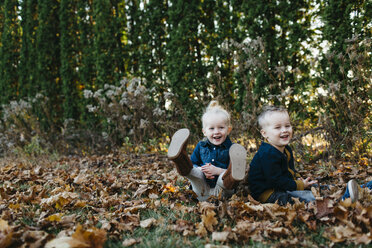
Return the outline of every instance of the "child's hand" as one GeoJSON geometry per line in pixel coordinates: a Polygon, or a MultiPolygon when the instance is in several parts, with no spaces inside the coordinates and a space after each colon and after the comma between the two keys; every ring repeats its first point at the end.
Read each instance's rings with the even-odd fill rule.
{"type": "Polygon", "coordinates": [[[205,174],[206,178],[211,179],[215,178],[214,177],[214,175],[220,175],[223,171],[224,173],[224,169],[218,168],[220,167],[213,166],[212,164],[208,163],[203,166],[201,166],[201,169],[204,174],[205,174]]]}
{"type": "Polygon", "coordinates": [[[301,177],[301,181],[302,180],[304,184],[304,188],[307,188],[312,185],[318,182],[317,180],[311,180],[311,178],[309,177],[305,178],[307,179],[302,179],[301,177]]]}

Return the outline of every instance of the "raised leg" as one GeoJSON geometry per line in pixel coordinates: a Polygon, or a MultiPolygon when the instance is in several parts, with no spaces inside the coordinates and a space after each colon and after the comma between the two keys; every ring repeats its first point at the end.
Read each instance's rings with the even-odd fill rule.
{"type": "Polygon", "coordinates": [[[247,153],[246,149],[242,146],[238,144],[234,144],[230,147],[229,151],[230,159],[230,163],[228,168],[224,174],[222,178],[225,189],[232,189],[237,186],[238,183],[243,180],[246,174],[246,157],[247,153]]]}
{"type": "Polygon", "coordinates": [[[168,158],[174,162],[176,166],[176,168],[180,175],[184,176],[188,175],[193,167],[192,163],[186,151],[186,148],[190,132],[189,130],[185,128],[186,129],[181,129],[176,132],[172,137],[172,139],[170,145],[168,149],[168,158]]]}

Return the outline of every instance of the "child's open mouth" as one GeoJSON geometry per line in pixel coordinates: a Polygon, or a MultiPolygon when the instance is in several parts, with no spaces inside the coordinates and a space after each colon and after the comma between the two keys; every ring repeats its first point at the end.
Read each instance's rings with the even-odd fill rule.
{"type": "Polygon", "coordinates": [[[280,138],[283,139],[288,139],[289,137],[289,135],[287,134],[285,135],[281,135],[280,138]]]}
{"type": "Polygon", "coordinates": [[[222,137],[220,136],[217,136],[213,137],[214,140],[218,142],[219,141],[220,141],[222,137]]]}

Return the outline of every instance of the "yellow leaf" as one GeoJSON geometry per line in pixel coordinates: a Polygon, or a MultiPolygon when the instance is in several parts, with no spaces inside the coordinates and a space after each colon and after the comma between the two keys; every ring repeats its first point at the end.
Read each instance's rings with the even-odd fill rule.
{"type": "Polygon", "coordinates": [[[213,226],[217,224],[218,224],[218,222],[215,216],[215,212],[210,210],[204,215],[202,215],[202,222],[205,227],[207,230],[212,232],[213,230],[213,226]]]}
{"type": "Polygon", "coordinates": [[[163,193],[165,193],[169,192],[173,193],[177,191],[177,190],[178,189],[171,184],[169,183],[163,187],[164,189],[163,188],[163,193]]]}
{"type": "Polygon", "coordinates": [[[79,201],[76,202],[74,206],[74,207],[78,208],[82,208],[86,206],[88,204],[84,201],[79,200],[79,201]]]}
{"type": "Polygon", "coordinates": [[[55,208],[57,209],[61,209],[71,201],[62,197],[60,197],[56,203],[55,208]]]}
{"type": "Polygon", "coordinates": [[[18,204],[11,204],[13,203],[9,204],[9,208],[12,209],[14,209],[15,210],[20,208],[20,204],[16,203],[18,204]]]}
{"type": "Polygon", "coordinates": [[[61,217],[64,215],[61,213],[56,213],[58,214],[54,214],[47,217],[46,220],[52,222],[57,222],[61,221],[61,217]]]}

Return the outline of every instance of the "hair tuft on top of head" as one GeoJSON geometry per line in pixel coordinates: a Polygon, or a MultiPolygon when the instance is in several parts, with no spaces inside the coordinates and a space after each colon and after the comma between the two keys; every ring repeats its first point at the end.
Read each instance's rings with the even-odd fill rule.
{"type": "Polygon", "coordinates": [[[231,126],[231,118],[229,113],[221,106],[217,100],[212,100],[208,105],[202,117],[203,128],[205,126],[206,118],[211,114],[221,114],[225,116],[227,125],[230,126],[231,126]]]}
{"type": "Polygon", "coordinates": [[[219,102],[215,100],[212,100],[207,107],[206,112],[210,109],[216,107],[222,108],[219,104],[219,102]]]}

